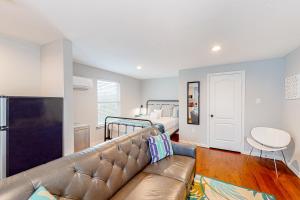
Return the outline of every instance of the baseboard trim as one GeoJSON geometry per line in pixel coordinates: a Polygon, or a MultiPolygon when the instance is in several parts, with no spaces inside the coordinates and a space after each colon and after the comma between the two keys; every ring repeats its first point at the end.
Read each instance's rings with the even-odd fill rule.
{"type": "Polygon", "coordinates": [[[194,142],[193,141],[183,140],[179,139],[179,142],[183,143],[190,144],[202,147],[207,148],[208,148],[210,147],[206,144],[194,142]]]}
{"type": "Polygon", "coordinates": [[[200,147],[209,148],[209,145],[201,143],[200,146],[200,147]]]}
{"type": "Polygon", "coordinates": [[[300,172],[290,163],[288,163],[288,167],[299,179],[300,177],[300,172]]]}
{"type": "MultiPolygon", "coordinates": [[[[273,161],[273,155],[267,154],[265,153],[267,152],[263,152],[261,157],[263,158],[272,159],[273,161]]],[[[254,151],[251,153],[251,156],[260,157],[260,152],[254,151]]],[[[283,161],[283,157],[282,156],[277,154],[276,156],[275,154],[275,160],[282,161],[283,161]]],[[[246,151],[242,152],[242,154],[249,155],[250,155],[250,151],[246,151]]]]}

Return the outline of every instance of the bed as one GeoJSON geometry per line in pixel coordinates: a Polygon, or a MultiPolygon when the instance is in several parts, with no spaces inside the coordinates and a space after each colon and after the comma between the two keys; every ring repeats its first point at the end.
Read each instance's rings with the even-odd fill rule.
{"type": "Polygon", "coordinates": [[[161,132],[167,132],[171,135],[179,131],[179,122],[178,118],[179,112],[179,107],[178,100],[148,100],[146,103],[146,112],[144,115],[133,117],[134,118],[129,117],[107,116],[105,120],[104,131],[104,141],[112,139],[121,135],[127,134],[136,130],[152,126],[156,127],[161,132]],[[152,118],[151,113],[158,110],[162,110],[161,117],[157,118],[152,118]]]}

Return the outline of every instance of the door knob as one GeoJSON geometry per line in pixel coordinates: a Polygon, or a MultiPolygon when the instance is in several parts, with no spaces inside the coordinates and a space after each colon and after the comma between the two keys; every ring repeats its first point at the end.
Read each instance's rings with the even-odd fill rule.
{"type": "Polygon", "coordinates": [[[212,118],[215,116],[212,114],[209,116],[212,118]]]}

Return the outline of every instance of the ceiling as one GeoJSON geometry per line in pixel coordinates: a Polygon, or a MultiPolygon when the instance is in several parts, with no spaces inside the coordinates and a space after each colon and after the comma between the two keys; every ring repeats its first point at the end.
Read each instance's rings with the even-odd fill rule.
{"type": "Polygon", "coordinates": [[[0,33],[6,34],[38,43],[43,44],[64,36],[73,42],[73,49],[74,59],[78,62],[143,79],[148,78],[175,76],[180,69],[264,59],[278,57],[282,57],[300,45],[300,0],[294,0],[175,0],[37,0],[0,0],[0,33]],[[223,49],[217,53],[213,53],[209,50],[216,44],[221,45],[223,49]],[[135,69],[138,65],[142,66],[141,70],[135,69]]]}

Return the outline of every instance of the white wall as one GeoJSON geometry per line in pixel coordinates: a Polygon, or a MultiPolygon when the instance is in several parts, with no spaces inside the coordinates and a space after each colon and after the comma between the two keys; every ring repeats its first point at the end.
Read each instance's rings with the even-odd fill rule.
{"type": "Polygon", "coordinates": [[[64,156],[74,152],[74,146],[73,113],[73,83],[72,79],[73,75],[73,64],[72,47],[72,43],[65,39],[60,39],[44,45],[41,48],[41,92],[42,96],[46,96],[63,97],[64,101],[63,133],[63,148],[64,156]]]}
{"type": "Polygon", "coordinates": [[[40,83],[41,79],[40,72],[40,46],[32,43],[19,40],[0,35],[0,95],[15,96],[13,95],[24,96],[40,96],[40,83]]]}
{"type": "Polygon", "coordinates": [[[104,70],[77,63],[74,63],[74,75],[93,79],[94,87],[91,89],[83,91],[74,90],[74,121],[78,123],[90,124],[90,130],[91,134],[90,138],[91,142],[91,145],[94,145],[102,141],[103,141],[103,130],[96,130],[97,122],[97,110],[96,103],[97,99],[96,92],[96,79],[103,80],[114,81],[120,83],[121,97],[121,115],[134,117],[133,116],[137,111],[141,101],[140,96],[140,80],[126,76],[104,70]]]}
{"type": "MultiPolygon", "coordinates": [[[[269,60],[234,64],[230,65],[214,66],[197,68],[195,69],[183,70],[179,72],[179,89],[180,111],[180,139],[195,142],[206,146],[208,141],[207,130],[207,120],[208,116],[207,109],[207,74],[211,73],[231,71],[237,71],[244,70],[246,78],[245,111],[245,135],[249,135],[251,128],[258,126],[267,126],[281,128],[282,126],[282,115],[283,93],[283,89],[284,85],[283,81],[284,65],[285,64],[284,59],[272,59],[274,60],[269,60]],[[200,125],[188,125],[186,122],[186,85],[188,81],[200,81],[200,125]],[[261,98],[261,104],[255,104],[256,98],[261,98]]],[[[246,151],[248,148],[246,145],[246,151]]]]}
{"type": "MultiPolygon", "coordinates": [[[[290,161],[291,167],[298,175],[299,177],[300,173],[300,168],[299,164],[300,160],[300,99],[295,99],[297,100],[284,100],[283,109],[283,117],[284,129],[288,131],[291,135],[293,139],[291,143],[287,152],[288,154],[288,160],[290,161]]],[[[300,73],[300,48],[299,48],[287,55],[286,60],[285,77],[288,76],[300,73]]]]}
{"type": "Polygon", "coordinates": [[[74,130],[73,126],[74,122],[74,109],[73,105],[74,101],[73,92],[73,61],[72,46],[72,42],[64,39],[62,42],[63,48],[62,55],[63,53],[63,64],[64,74],[63,72],[64,80],[64,129],[63,140],[64,138],[63,145],[64,155],[66,155],[74,152],[74,130]]]}
{"type": "Polygon", "coordinates": [[[179,82],[178,77],[170,77],[166,78],[162,78],[150,79],[141,80],[141,104],[145,105],[147,100],[151,99],[164,100],[164,99],[169,100],[177,100],[178,98],[178,92],[179,82]]]}
{"type": "Polygon", "coordinates": [[[44,96],[50,96],[63,97],[64,95],[64,79],[63,56],[63,47],[61,39],[41,46],[41,94],[44,96]]]}

